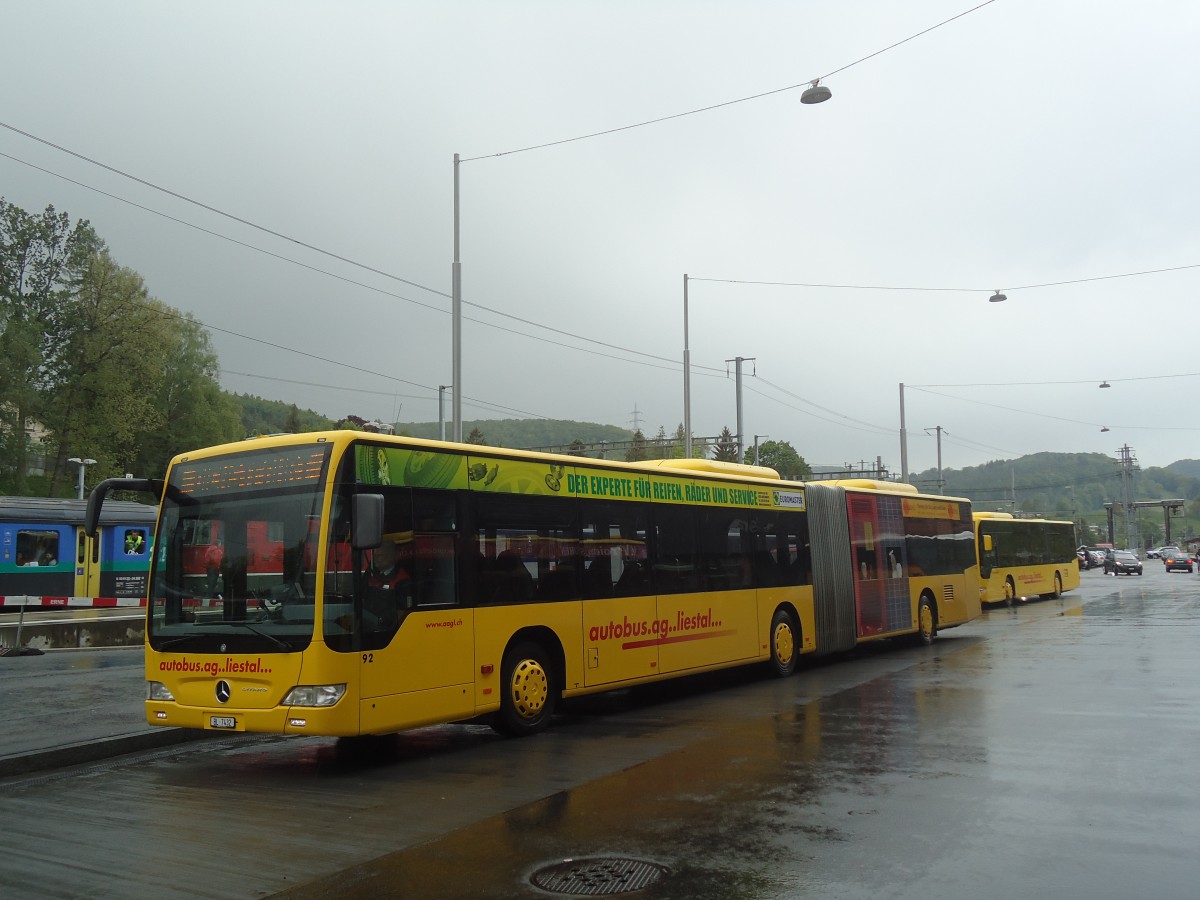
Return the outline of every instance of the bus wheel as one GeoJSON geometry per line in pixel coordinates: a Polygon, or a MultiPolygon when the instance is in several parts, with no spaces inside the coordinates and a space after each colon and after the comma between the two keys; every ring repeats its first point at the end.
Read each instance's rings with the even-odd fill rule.
{"type": "Polygon", "coordinates": [[[1057,571],[1054,577],[1054,589],[1050,596],[1051,599],[1060,599],[1062,592],[1062,583],[1060,575],[1057,571]]]}
{"type": "Polygon", "coordinates": [[[795,671],[799,654],[799,631],[793,615],[785,609],[778,609],[772,619],[770,634],[770,656],[769,665],[771,673],[777,677],[787,677],[795,671]]]}
{"type": "Polygon", "coordinates": [[[515,646],[506,653],[502,667],[502,685],[501,706],[494,724],[497,731],[515,737],[533,734],[544,729],[548,724],[557,700],[554,675],[544,648],[537,643],[524,643],[515,646]]]}
{"type": "Polygon", "coordinates": [[[931,599],[928,595],[923,595],[919,603],[917,620],[918,628],[913,641],[920,646],[930,646],[933,642],[937,633],[936,617],[931,599]]]}
{"type": "Polygon", "coordinates": [[[1004,602],[1006,606],[1012,606],[1016,599],[1015,585],[1011,577],[1006,579],[1004,586],[1004,602]]]}

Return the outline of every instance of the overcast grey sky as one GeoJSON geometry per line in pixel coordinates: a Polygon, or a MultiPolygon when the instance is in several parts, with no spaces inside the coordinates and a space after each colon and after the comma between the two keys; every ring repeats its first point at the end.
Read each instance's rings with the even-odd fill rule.
{"type": "Polygon", "coordinates": [[[460,152],[464,328],[464,418],[536,415],[592,421],[671,432],[682,421],[683,273],[689,274],[693,431],[700,436],[735,426],[735,385],[724,361],[745,356],[744,431],[789,441],[814,465],[882,459],[899,471],[899,386],[904,381],[911,471],[935,465],[937,425],[947,469],[1043,451],[1114,453],[1128,443],[1144,467],[1200,456],[1200,307],[1200,222],[1197,191],[1200,5],[1191,0],[999,0],[825,79],[833,99],[805,107],[798,88],[647,126],[515,154],[511,152],[749,97],[827,75],[974,7],[980,0],[484,2],[76,2],[41,0],[5,10],[7,83],[0,122],[265,228],[433,290],[408,285],[200,208],[2,127],[0,195],[32,212],[49,205],[91,221],[118,261],[143,275],[152,294],[211,326],[226,389],[295,403],[334,416],[436,421],[438,385],[451,383],[452,156],[460,152]],[[966,289],[921,291],[768,285],[745,282],[966,289]]]}

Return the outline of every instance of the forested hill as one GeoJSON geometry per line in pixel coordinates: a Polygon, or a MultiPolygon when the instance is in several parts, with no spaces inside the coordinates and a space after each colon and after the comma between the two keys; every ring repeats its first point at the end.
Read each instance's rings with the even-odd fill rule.
{"type": "MultiPolygon", "coordinates": [[[[463,421],[464,440],[475,431],[487,445],[511,448],[523,448],[568,445],[577,440],[586,444],[604,441],[629,441],[633,436],[629,429],[594,423],[547,419],[501,419],[463,421]]],[[[408,436],[435,439],[439,437],[439,422],[424,423],[396,423],[396,433],[408,436]]],[[[450,422],[446,423],[446,431],[450,436],[450,422]]]]}
{"type": "MultiPolygon", "coordinates": [[[[1011,511],[1015,488],[1016,508],[1023,513],[1072,518],[1072,513],[1093,514],[1103,510],[1104,503],[1122,500],[1121,468],[1115,458],[1099,453],[1076,454],[1047,452],[960,469],[944,469],[945,494],[969,497],[979,509],[996,509],[1011,511]]],[[[1179,499],[1194,501],[1200,500],[1200,461],[1185,460],[1165,468],[1155,467],[1134,470],[1133,493],[1136,501],[1179,499]]],[[[923,490],[936,491],[937,471],[932,469],[913,475],[913,479],[923,490]]],[[[1200,512],[1200,503],[1188,503],[1189,518],[1200,512]]]]}
{"type": "Polygon", "coordinates": [[[1200,478],[1200,460],[1194,459],[1186,459],[1174,462],[1168,465],[1166,469],[1179,474],[1200,478]]]}
{"type": "MultiPolygon", "coordinates": [[[[944,494],[969,497],[978,509],[1012,511],[1015,488],[1016,509],[1022,513],[1064,518],[1084,516],[1095,522],[1103,515],[1103,504],[1123,499],[1120,468],[1115,458],[1103,454],[1038,453],[1011,460],[989,462],[981,466],[943,470],[944,494]]],[[[473,434],[487,445],[514,448],[565,446],[577,440],[585,443],[628,441],[633,436],[629,430],[615,426],[566,420],[540,420],[499,419],[464,421],[464,439],[473,434]]],[[[1180,460],[1165,468],[1153,467],[1134,471],[1133,491],[1135,501],[1182,499],[1188,501],[1186,518],[1194,524],[1200,521],[1200,460],[1180,460]]],[[[295,406],[246,395],[234,395],[240,405],[247,434],[332,429],[339,425],[310,410],[298,410],[295,406]]],[[[397,434],[426,438],[438,438],[438,422],[396,423],[397,434]]],[[[937,492],[936,468],[913,474],[912,479],[924,491],[937,492]]]]}
{"type": "MultiPolygon", "coordinates": [[[[533,419],[464,420],[463,427],[464,439],[475,432],[480,442],[499,447],[522,448],[568,445],[577,440],[586,443],[629,441],[634,436],[628,429],[602,424],[565,420],[533,419]]],[[[265,434],[336,429],[341,424],[309,409],[299,409],[294,405],[250,395],[233,394],[233,398],[241,408],[243,425],[247,434],[265,434]]],[[[438,422],[395,423],[396,434],[427,439],[438,439],[440,430],[438,422]]],[[[451,426],[447,421],[446,430],[450,436],[451,426]]]]}

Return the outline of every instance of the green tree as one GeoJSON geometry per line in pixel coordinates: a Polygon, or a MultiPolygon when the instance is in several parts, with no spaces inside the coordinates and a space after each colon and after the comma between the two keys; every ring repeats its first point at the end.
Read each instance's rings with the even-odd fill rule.
{"type": "Polygon", "coordinates": [[[812,479],[812,471],[808,464],[797,452],[789,442],[770,440],[759,444],[757,464],[770,467],[778,471],[781,477],[788,480],[801,481],[812,479]]]}
{"type": "Polygon", "coordinates": [[[632,440],[632,445],[626,452],[625,457],[625,461],[630,462],[642,461],[647,459],[647,452],[646,439],[640,429],[634,432],[632,440]]]}
{"type": "Polygon", "coordinates": [[[161,430],[164,423],[153,407],[151,391],[163,369],[162,320],[147,304],[148,296],[141,278],[135,272],[117,266],[106,252],[97,252],[90,258],[76,295],[70,301],[75,327],[65,335],[64,359],[54,382],[46,385],[42,421],[57,436],[57,453],[51,481],[51,494],[60,480],[71,478],[66,456],[89,456],[101,462],[95,474],[105,475],[134,462],[140,449],[138,437],[150,430],[161,430]]]}
{"type": "Polygon", "coordinates": [[[69,337],[79,326],[74,314],[73,302],[90,255],[104,246],[88,223],[82,219],[72,226],[68,216],[48,206],[42,214],[34,216],[0,198],[0,483],[11,493],[24,493],[27,462],[25,421],[44,421],[51,391],[62,382],[64,366],[69,359],[69,337]]]}
{"type": "Polygon", "coordinates": [[[289,410],[284,430],[288,433],[295,434],[301,433],[303,429],[300,418],[300,411],[294,403],[289,410]]]}
{"type": "Polygon", "coordinates": [[[582,457],[587,455],[584,451],[585,444],[581,439],[575,438],[566,452],[567,455],[582,457]]]}
{"type": "Polygon", "coordinates": [[[731,432],[728,426],[724,426],[718,437],[714,450],[713,459],[718,461],[731,462],[736,462],[738,458],[738,445],[735,437],[731,432]]]}
{"type": "Polygon", "coordinates": [[[666,434],[665,427],[661,425],[653,441],[653,448],[650,454],[651,458],[658,459],[671,459],[673,450],[671,438],[666,434]]]}
{"type": "Polygon", "coordinates": [[[481,430],[477,427],[474,427],[468,435],[465,442],[469,444],[483,445],[486,446],[487,442],[481,430]]]}
{"type": "Polygon", "coordinates": [[[162,370],[152,388],[152,404],[162,423],[161,429],[146,429],[138,442],[140,451],[133,465],[123,470],[146,476],[163,475],[171,457],[188,450],[241,439],[246,436],[241,421],[241,409],[235,399],[220,388],[218,358],[211,345],[208,331],[190,316],[173,313],[155,301],[150,301],[155,308],[160,307],[165,327],[162,370]]]}
{"type": "Polygon", "coordinates": [[[100,461],[96,475],[122,474],[162,475],[171,456],[183,451],[243,437],[237,405],[219,389],[217,360],[201,325],[149,296],[141,276],[116,264],[105,251],[93,254],[72,304],[77,327],[70,332],[58,381],[49,391],[44,421],[57,437],[58,452],[50,489],[54,493],[59,477],[72,475],[66,455],[88,455],[100,461]]]}

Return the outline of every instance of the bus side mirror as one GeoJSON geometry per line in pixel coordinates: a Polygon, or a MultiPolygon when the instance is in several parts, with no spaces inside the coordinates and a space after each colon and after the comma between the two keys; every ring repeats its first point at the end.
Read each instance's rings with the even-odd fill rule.
{"type": "Polygon", "coordinates": [[[992,552],[993,548],[992,535],[983,535],[983,548],[985,552],[992,552]]]}
{"type": "Polygon", "coordinates": [[[351,532],[351,542],[353,549],[360,550],[376,548],[382,543],[383,529],[384,497],[379,494],[358,494],[353,497],[351,532]]]}

